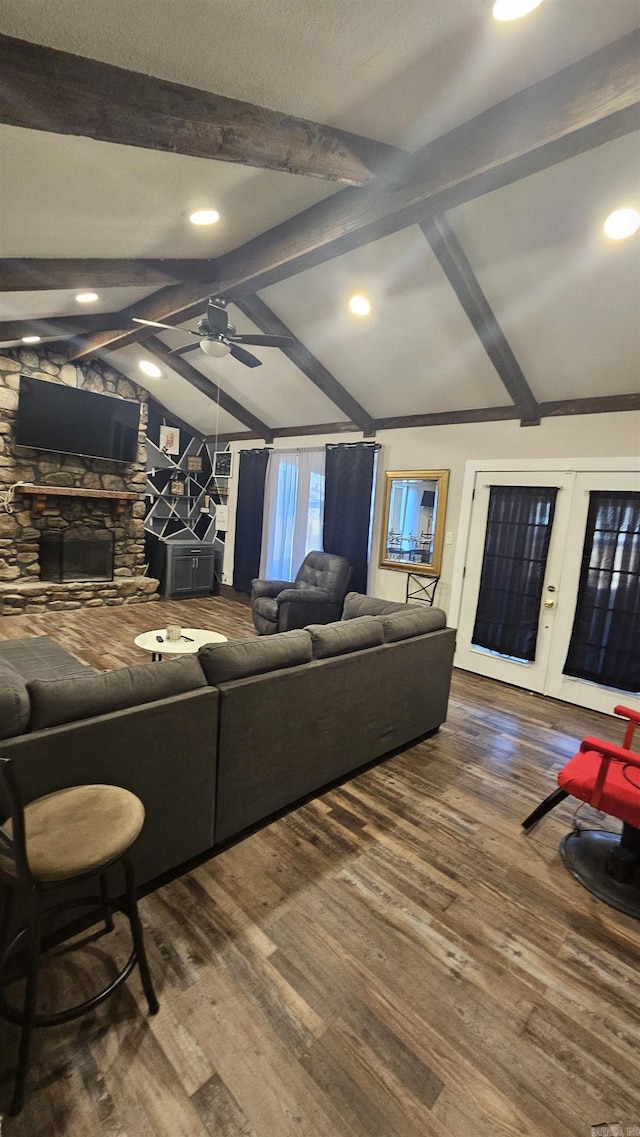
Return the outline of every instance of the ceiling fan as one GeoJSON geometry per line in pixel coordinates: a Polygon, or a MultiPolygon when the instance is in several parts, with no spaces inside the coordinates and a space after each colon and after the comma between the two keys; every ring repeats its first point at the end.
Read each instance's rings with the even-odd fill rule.
{"type": "Polygon", "coordinates": [[[178,330],[183,331],[199,339],[199,344],[189,344],[171,351],[168,355],[181,355],[200,349],[207,355],[220,358],[230,354],[240,362],[253,368],[261,365],[262,361],[241,346],[246,344],[255,346],[276,347],[285,347],[292,342],[292,338],[287,336],[255,334],[237,334],[234,326],[228,320],[225,300],[216,298],[208,300],[206,314],[198,323],[196,332],[153,321],[133,317],[134,321],[148,326],[174,331],[178,330]]]}

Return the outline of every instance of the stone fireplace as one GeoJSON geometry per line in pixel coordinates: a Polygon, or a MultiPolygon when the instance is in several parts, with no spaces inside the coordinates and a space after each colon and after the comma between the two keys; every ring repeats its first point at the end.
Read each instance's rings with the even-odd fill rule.
{"type": "Polygon", "coordinates": [[[61,583],[73,581],[81,582],[92,581],[108,581],[113,579],[114,538],[113,532],[106,529],[90,529],[86,526],[76,527],[70,526],[64,530],[43,531],[40,536],[39,549],[40,580],[61,583]]]}
{"type": "Polygon", "coordinates": [[[147,392],[99,360],[76,366],[68,363],[54,347],[40,350],[12,349],[0,356],[0,504],[9,488],[15,486],[6,509],[0,508],[0,615],[136,603],[157,598],[158,581],[145,575],[144,521],[145,513],[147,392]],[[139,401],[141,408],[137,462],[128,464],[21,447],[14,442],[20,374],[139,401]],[[89,551],[78,548],[78,533],[96,540],[97,532],[105,534],[101,548],[95,547],[90,565],[76,559],[89,551]],[[109,567],[105,568],[107,544],[109,567]]]}

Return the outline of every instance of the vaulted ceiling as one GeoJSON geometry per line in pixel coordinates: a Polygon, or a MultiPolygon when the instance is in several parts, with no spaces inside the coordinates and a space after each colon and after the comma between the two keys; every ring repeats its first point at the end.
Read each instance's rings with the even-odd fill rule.
{"type": "Polygon", "coordinates": [[[357,428],[367,435],[386,427],[510,417],[532,425],[545,415],[640,407],[640,283],[638,237],[613,243],[602,236],[603,219],[616,206],[640,205],[640,5],[634,0],[546,0],[525,19],[498,25],[486,0],[376,0],[305,2],[301,0],[185,0],[180,6],[168,0],[61,0],[45,7],[4,0],[0,29],[0,255],[0,343],[15,345],[28,333],[59,340],[72,359],[101,354],[204,436],[272,436],[357,428]],[[263,365],[251,370],[231,357],[168,357],[168,351],[187,342],[210,295],[226,297],[237,331],[292,334],[289,349],[251,348],[263,365]],[[188,224],[189,211],[207,206],[220,211],[219,224],[202,230],[188,224]],[[365,292],[373,305],[367,320],[350,316],[345,303],[353,292],[365,292]],[[175,325],[176,331],[153,330],[131,322],[134,315],[175,325]],[[151,381],[138,370],[142,358],[157,361],[163,375],[151,381]],[[88,288],[100,295],[88,314],[74,298],[88,288]]]}

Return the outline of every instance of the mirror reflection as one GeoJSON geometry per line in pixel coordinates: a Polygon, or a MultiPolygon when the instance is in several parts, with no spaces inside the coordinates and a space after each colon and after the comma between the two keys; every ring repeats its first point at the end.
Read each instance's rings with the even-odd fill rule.
{"type": "Polygon", "coordinates": [[[380,564],[384,567],[397,567],[413,573],[419,572],[437,576],[440,572],[448,482],[448,471],[388,471],[386,475],[385,499],[380,564]]]}

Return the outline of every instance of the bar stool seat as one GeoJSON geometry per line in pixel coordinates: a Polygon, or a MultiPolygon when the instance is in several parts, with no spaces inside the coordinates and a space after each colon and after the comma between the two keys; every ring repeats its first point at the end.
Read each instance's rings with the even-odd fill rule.
{"type": "Polygon", "coordinates": [[[145,813],[143,803],[131,792],[115,785],[81,785],[56,791],[23,806],[11,760],[0,757],[0,798],[8,801],[10,817],[0,825],[0,883],[5,886],[6,897],[0,930],[0,1014],[22,1028],[10,1113],[14,1115],[22,1110],[32,1031],[34,1027],[54,1026],[71,1021],[101,1004],[128,978],[137,963],[150,1015],[159,1010],[148,967],[138,909],[133,866],[126,855],[143,828],[145,813]],[[56,913],[91,906],[102,912],[106,931],[113,930],[112,910],[124,911],[130,923],[133,950],[124,966],[106,987],[81,1003],[53,1013],[37,1013],[36,1006],[38,971],[43,921],[56,913]],[[15,1007],[4,998],[7,961],[20,948],[25,948],[25,991],[22,1008],[15,1007]],[[43,898],[47,892],[97,875],[101,894],[67,898],[44,910],[43,898]],[[126,889],[124,898],[116,899],[108,894],[106,871],[119,864],[123,866],[126,889]],[[20,894],[27,910],[26,924],[10,942],[13,899],[20,894]]]}
{"type": "MultiPolygon", "coordinates": [[[[143,804],[132,792],[117,786],[96,784],[73,787],[46,795],[24,807],[25,831],[28,863],[33,879],[40,882],[64,881],[100,870],[127,851],[141,832],[145,816],[143,804]]],[[[16,875],[15,862],[0,851],[0,869],[10,875],[16,875]]],[[[13,832],[13,824],[10,818],[3,828],[11,838],[13,832]]]]}

